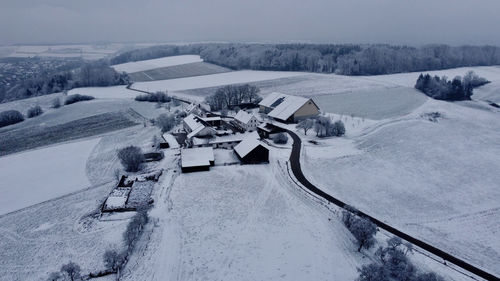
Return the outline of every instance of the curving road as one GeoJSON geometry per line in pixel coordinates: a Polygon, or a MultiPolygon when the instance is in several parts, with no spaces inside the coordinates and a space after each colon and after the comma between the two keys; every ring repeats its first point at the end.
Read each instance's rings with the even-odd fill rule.
{"type": "MultiPolygon", "coordinates": [[[[500,278],[477,267],[467,262],[414,237],[407,234],[373,217],[363,212],[359,211],[358,213],[360,216],[368,218],[380,228],[385,230],[435,255],[440,257],[444,260],[448,261],[465,270],[487,280],[498,281],[500,278]]],[[[290,134],[293,139],[293,144],[290,159],[291,170],[298,181],[305,187],[312,192],[330,202],[344,209],[347,204],[323,191],[308,181],[301,169],[300,158],[302,142],[299,136],[290,130],[286,130],[290,134]]]]}

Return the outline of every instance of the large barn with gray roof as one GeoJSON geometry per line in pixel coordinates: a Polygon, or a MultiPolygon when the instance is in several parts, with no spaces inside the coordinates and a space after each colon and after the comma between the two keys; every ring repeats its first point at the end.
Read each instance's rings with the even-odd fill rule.
{"type": "Polygon", "coordinates": [[[316,116],[319,114],[319,108],[312,99],[273,92],[266,97],[259,103],[259,111],[266,114],[272,118],[282,122],[297,122],[304,119],[316,116]]]}

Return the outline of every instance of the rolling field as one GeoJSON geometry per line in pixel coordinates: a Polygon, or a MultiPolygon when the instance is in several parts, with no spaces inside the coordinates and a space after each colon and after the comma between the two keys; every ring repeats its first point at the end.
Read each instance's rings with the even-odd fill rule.
{"type": "Polygon", "coordinates": [[[410,113],[425,102],[428,98],[423,94],[412,88],[400,87],[395,88],[379,89],[357,91],[334,94],[330,95],[316,96],[312,98],[320,108],[325,112],[343,115],[350,115],[378,120],[405,115],[410,113]]]}
{"type": "Polygon", "coordinates": [[[195,63],[204,61],[197,55],[181,55],[179,56],[172,56],[154,59],[123,63],[123,64],[114,65],[112,66],[116,71],[121,72],[132,73],[145,71],[160,68],[185,64],[195,63]]]}
{"type": "MultiPolygon", "coordinates": [[[[100,200],[105,197],[115,183],[110,183],[97,186],[40,204],[0,217],[0,263],[0,280],[5,281],[19,280],[32,281],[46,280],[51,272],[58,271],[62,265],[72,261],[80,266],[83,274],[104,269],[102,257],[107,249],[120,249],[123,243],[121,238],[129,220],[124,218],[112,221],[103,221],[93,218],[90,214],[98,209],[100,200]]],[[[32,189],[40,188],[35,181],[29,184],[32,189]]],[[[66,168],[62,168],[61,173],[65,173],[66,168]]],[[[84,188],[84,186],[75,186],[79,188],[84,188]]]]}
{"type": "Polygon", "coordinates": [[[500,242],[497,238],[500,228],[497,223],[500,218],[498,179],[496,175],[500,169],[500,132],[498,112],[467,107],[452,103],[430,100],[410,116],[380,124],[348,139],[335,139],[325,140],[323,145],[317,146],[306,144],[302,162],[303,168],[308,179],[334,196],[380,219],[464,259],[495,274],[500,274],[498,266],[500,262],[500,242]],[[421,117],[422,112],[441,112],[445,116],[436,123],[421,117]]]}
{"type": "Polygon", "coordinates": [[[99,138],[58,145],[8,156],[0,157],[0,177],[2,180],[0,187],[0,215],[10,212],[72,192],[89,187],[90,183],[86,175],[86,165],[87,159],[94,147],[99,142],[99,138]]]}
{"type": "Polygon", "coordinates": [[[137,125],[134,112],[113,112],[111,113],[105,113],[79,119],[65,123],[51,126],[30,126],[7,131],[0,133],[0,156],[61,142],[97,135],[137,125]]]}
{"type": "Polygon", "coordinates": [[[229,72],[232,70],[219,66],[203,62],[196,62],[192,63],[184,64],[159,68],[139,72],[129,73],[130,80],[134,82],[141,82],[159,80],[163,80],[180,78],[198,76],[229,72]]]}

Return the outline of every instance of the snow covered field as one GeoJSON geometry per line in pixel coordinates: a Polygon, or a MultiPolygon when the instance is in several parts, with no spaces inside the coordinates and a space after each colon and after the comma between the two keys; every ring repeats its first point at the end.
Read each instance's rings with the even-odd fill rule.
{"type": "MultiPolygon", "coordinates": [[[[70,195],[37,205],[0,217],[0,280],[5,281],[19,280],[28,281],[46,280],[51,272],[58,271],[62,265],[73,261],[81,267],[82,273],[87,274],[91,271],[97,271],[105,269],[102,257],[106,249],[121,249],[122,245],[122,234],[127,226],[128,220],[123,218],[111,221],[101,221],[90,215],[98,209],[100,200],[106,196],[114,183],[108,183],[77,192],[70,195]]],[[[31,183],[30,188],[35,189],[41,186],[31,183]]],[[[43,197],[44,193],[42,190],[37,193],[43,197]]]]}
{"type": "Polygon", "coordinates": [[[202,88],[220,86],[232,84],[245,83],[289,77],[304,75],[304,73],[298,72],[259,71],[243,70],[241,71],[236,71],[217,74],[183,78],[145,82],[134,83],[132,88],[151,92],[168,90],[169,92],[173,92],[190,89],[202,88]]]}
{"type": "Polygon", "coordinates": [[[82,189],[89,187],[90,183],[87,178],[85,171],[87,158],[94,147],[99,141],[99,139],[92,139],[83,141],[64,144],[26,152],[12,155],[4,157],[0,157],[0,176],[1,180],[0,191],[0,215],[10,212],[82,189]]]}
{"type": "Polygon", "coordinates": [[[166,57],[155,59],[124,63],[112,66],[116,71],[121,72],[131,73],[138,72],[160,68],[165,67],[185,64],[197,62],[202,62],[203,60],[197,55],[182,55],[180,56],[174,56],[166,57]]]}
{"type": "Polygon", "coordinates": [[[99,87],[95,87],[77,88],[70,90],[68,94],[77,94],[88,95],[92,96],[96,98],[117,98],[132,99],[139,95],[140,93],[126,89],[126,85],[119,85],[121,86],[99,87]]]}
{"type": "Polygon", "coordinates": [[[498,112],[462,106],[458,104],[430,100],[411,115],[402,118],[385,121],[368,128],[351,139],[335,139],[325,140],[318,147],[306,142],[302,165],[308,179],[339,199],[443,249],[490,271],[499,275],[500,245],[498,238],[500,213],[498,204],[500,197],[497,175],[500,170],[500,132],[498,112]],[[435,123],[423,118],[419,114],[438,111],[445,116],[435,123]]]}
{"type": "Polygon", "coordinates": [[[353,280],[357,276],[356,267],[362,264],[362,254],[357,253],[348,233],[338,220],[327,220],[332,215],[309,199],[297,197],[290,189],[282,171],[277,171],[278,166],[259,165],[213,167],[211,171],[179,175],[171,188],[168,200],[170,207],[157,215],[167,218],[161,244],[157,241],[151,242],[150,248],[138,265],[130,268],[130,273],[122,280],[164,280],[166,275],[172,280],[353,280]]]}

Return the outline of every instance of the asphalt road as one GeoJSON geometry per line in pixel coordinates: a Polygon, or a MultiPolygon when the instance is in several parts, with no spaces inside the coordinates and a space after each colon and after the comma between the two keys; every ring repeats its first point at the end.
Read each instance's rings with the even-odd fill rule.
{"type": "MultiPolygon", "coordinates": [[[[477,267],[461,259],[418,239],[403,232],[359,210],[358,215],[368,218],[380,228],[385,230],[439,257],[448,262],[450,262],[463,269],[487,280],[498,281],[500,278],[477,267]]],[[[345,209],[347,204],[325,192],[308,181],[301,169],[300,158],[302,142],[298,135],[291,131],[287,130],[293,139],[293,144],[290,159],[291,170],[296,178],[301,184],[312,192],[330,202],[340,207],[345,209]]]]}

